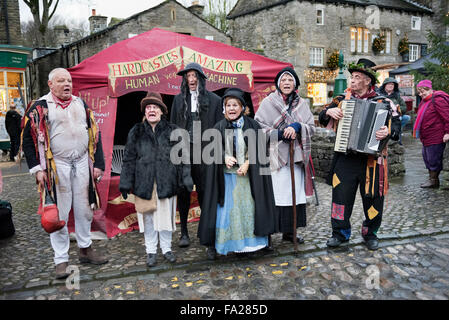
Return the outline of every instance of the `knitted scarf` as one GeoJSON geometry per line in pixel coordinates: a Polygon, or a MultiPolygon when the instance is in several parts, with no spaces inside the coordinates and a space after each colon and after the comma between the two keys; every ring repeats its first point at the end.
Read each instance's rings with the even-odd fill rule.
{"type": "MultiPolygon", "coordinates": [[[[278,134],[278,130],[283,130],[291,124],[296,122],[301,123],[301,133],[297,135],[297,138],[294,143],[294,163],[302,162],[304,164],[306,177],[310,176],[309,162],[311,151],[311,138],[315,132],[314,118],[309,106],[309,101],[301,98],[297,95],[290,105],[291,107],[291,113],[288,112],[289,108],[286,104],[282,95],[279,91],[275,91],[265,98],[262,102],[254,118],[260,125],[263,130],[268,136],[277,138],[278,134]]],[[[277,170],[286,165],[289,159],[289,144],[278,140],[276,144],[270,143],[270,167],[272,171],[277,170]]],[[[312,194],[309,183],[312,180],[306,179],[306,195],[312,194]]]]}

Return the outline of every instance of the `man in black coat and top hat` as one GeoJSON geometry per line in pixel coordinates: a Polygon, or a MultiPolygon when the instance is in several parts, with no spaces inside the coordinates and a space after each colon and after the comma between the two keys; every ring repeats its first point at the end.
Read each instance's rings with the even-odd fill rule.
{"type": "MultiPolygon", "coordinates": [[[[337,247],[344,242],[348,242],[351,235],[350,215],[351,216],[358,185],[360,184],[360,190],[365,218],[362,225],[362,236],[368,249],[373,250],[378,250],[378,242],[377,233],[381,224],[384,201],[384,197],[388,190],[387,152],[385,147],[380,157],[359,153],[349,153],[335,152],[334,157],[328,179],[328,183],[333,186],[332,193],[331,222],[333,231],[332,236],[327,242],[327,247],[337,247]]],[[[351,98],[367,100],[380,100],[374,89],[378,77],[372,68],[376,65],[368,59],[361,59],[355,64],[350,64],[348,70],[351,74],[350,88],[351,98]]],[[[321,112],[319,116],[320,124],[329,127],[333,122],[342,119],[343,115],[339,105],[346,97],[342,95],[335,98],[332,103],[321,112]]],[[[376,133],[376,140],[392,139],[398,141],[400,132],[400,122],[399,115],[394,104],[390,103],[392,110],[391,130],[386,126],[382,126],[376,133]]]]}
{"type": "MultiPolygon", "coordinates": [[[[224,118],[222,111],[221,100],[219,96],[212,92],[206,91],[206,83],[207,77],[204,73],[200,65],[196,63],[190,63],[182,70],[177,74],[183,77],[181,88],[181,93],[175,96],[171,109],[170,122],[189,132],[190,142],[190,153],[191,175],[195,185],[198,196],[198,201],[201,209],[204,196],[204,173],[202,161],[202,151],[204,144],[201,138],[203,132],[208,129],[213,128],[216,123],[224,118]],[[202,130],[194,130],[199,124],[202,130]],[[195,143],[198,147],[193,147],[195,143]]],[[[190,192],[186,190],[181,190],[178,194],[178,207],[180,215],[181,229],[181,237],[178,245],[181,247],[189,247],[190,241],[187,226],[187,222],[190,205],[190,192]]]]}

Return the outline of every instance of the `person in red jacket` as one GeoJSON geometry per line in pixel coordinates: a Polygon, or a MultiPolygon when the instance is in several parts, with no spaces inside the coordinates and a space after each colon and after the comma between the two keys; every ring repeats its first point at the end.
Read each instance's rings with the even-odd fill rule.
{"type": "Polygon", "coordinates": [[[442,169],[443,155],[446,144],[449,139],[449,95],[442,91],[433,91],[431,80],[423,80],[416,85],[418,93],[422,99],[418,109],[418,114],[414,125],[413,136],[420,139],[423,145],[422,153],[424,162],[429,172],[429,180],[421,185],[422,188],[439,188],[439,174],[442,169]]]}

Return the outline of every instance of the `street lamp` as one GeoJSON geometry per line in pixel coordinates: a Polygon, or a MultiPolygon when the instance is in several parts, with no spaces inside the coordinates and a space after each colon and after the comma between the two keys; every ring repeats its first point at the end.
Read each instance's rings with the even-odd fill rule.
{"type": "Polygon", "coordinates": [[[333,97],[335,97],[343,94],[347,87],[347,80],[343,73],[344,63],[344,57],[342,52],[340,50],[339,55],[339,61],[338,65],[339,67],[339,71],[338,75],[335,80],[334,92],[333,97]]]}

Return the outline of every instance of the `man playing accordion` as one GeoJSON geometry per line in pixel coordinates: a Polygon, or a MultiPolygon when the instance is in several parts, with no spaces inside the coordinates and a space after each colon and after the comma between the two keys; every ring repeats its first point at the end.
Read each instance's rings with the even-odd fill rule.
{"type": "MultiPolygon", "coordinates": [[[[378,249],[378,242],[377,233],[381,224],[383,210],[384,198],[388,190],[387,150],[386,146],[375,155],[356,152],[335,152],[327,183],[333,186],[332,193],[331,218],[332,230],[332,236],[327,242],[327,247],[337,247],[344,242],[349,241],[351,234],[350,219],[357,190],[359,183],[365,218],[362,224],[362,236],[368,249],[373,250],[378,249]]],[[[365,59],[360,59],[357,64],[350,65],[348,70],[351,74],[351,80],[346,99],[356,99],[377,101],[380,99],[374,90],[377,79],[376,73],[372,69],[375,65],[372,61],[365,59]]],[[[395,106],[386,98],[381,99],[390,104],[392,111],[391,117],[387,124],[382,126],[375,133],[375,138],[380,141],[386,139],[398,140],[400,132],[400,119],[395,106]]],[[[343,113],[339,106],[346,97],[342,95],[335,98],[332,103],[319,114],[319,121],[321,125],[331,127],[337,121],[343,119],[343,113]]]]}

